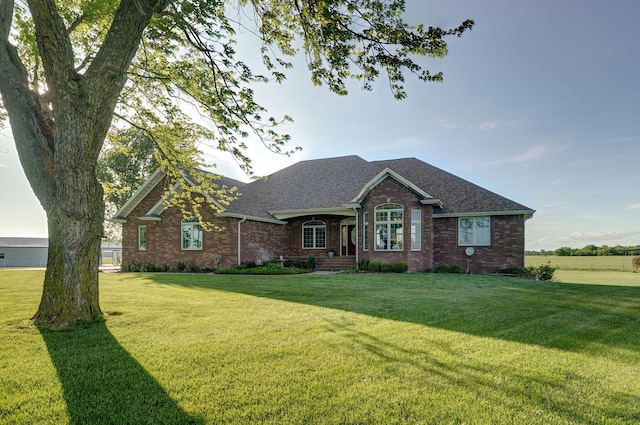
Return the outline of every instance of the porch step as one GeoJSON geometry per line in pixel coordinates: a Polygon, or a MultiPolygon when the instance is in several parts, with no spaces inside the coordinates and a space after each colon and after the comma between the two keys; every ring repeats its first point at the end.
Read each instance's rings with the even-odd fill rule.
{"type": "Polygon", "coordinates": [[[355,256],[341,256],[337,257],[316,257],[316,271],[339,271],[348,269],[356,265],[355,256]]]}

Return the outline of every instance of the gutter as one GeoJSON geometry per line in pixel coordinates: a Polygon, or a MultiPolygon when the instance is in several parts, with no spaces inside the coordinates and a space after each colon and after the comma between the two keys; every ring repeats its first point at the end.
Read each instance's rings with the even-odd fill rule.
{"type": "Polygon", "coordinates": [[[248,219],[245,215],[239,222],[238,220],[237,229],[237,264],[240,265],[241,263],[241,223],[242,223],[248,219]]]}

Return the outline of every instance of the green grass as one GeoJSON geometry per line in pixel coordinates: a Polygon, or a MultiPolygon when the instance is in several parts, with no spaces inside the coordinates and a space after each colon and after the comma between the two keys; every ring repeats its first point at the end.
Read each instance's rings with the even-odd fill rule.
{"type": "Polygon", "coordinates": [[[526,256],[526,266],[537,266],[545,264],[549,261],[553,266],[557,266],[562,270],[602,271],[609,271],[632,272],[633,269],[631,263],[632,256],[526,256]]]}
{"type": "Polygon", "coordinates": [[[640,421],[640,288],[633,286],[592,285],[530,281],[504,277],[430,274],[376,275],[227,276],[167,274],[101,274],[101,304],[108,316],[104,323],[64,332],[39,331],[28,322],[38,303],[43,272],[0,270],[0,423],[155,424],[301,424],[634,424],[640,421]]]}

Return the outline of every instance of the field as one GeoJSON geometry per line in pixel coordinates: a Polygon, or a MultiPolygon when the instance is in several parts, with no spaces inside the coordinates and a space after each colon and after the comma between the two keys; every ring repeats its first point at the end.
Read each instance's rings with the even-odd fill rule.
{"type": "Polygon", "coordinates": [[[0,424],[519,424],[640,424],[640,287],[622,284],[596,285],[532,281],[506,277],[428,274],[376,275],[224,276],[209,275],[105,273],[101,275],[101,304],[107,316],[104,322],[63,332],[40,330],[27,321],[38,307],[43,271],[0,271],[0,424]]]}
{"type": "Polygon", "coordinates": [[[631,263],[632,256],[526,256],[526,266],[538,266],[550,262],[551,265],[557,266],[562,270],[608,271],[631,272],[633,269],[631,263]]]}

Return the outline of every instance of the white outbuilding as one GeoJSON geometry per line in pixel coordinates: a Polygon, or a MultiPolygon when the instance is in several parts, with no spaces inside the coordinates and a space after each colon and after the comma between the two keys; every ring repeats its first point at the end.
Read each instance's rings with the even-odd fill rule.
{"type": "Polygon", "coordinates": [[[8,237],[0,237],[0,267],[43,267],[47,265],[48,242],[48,238],[30,238],[8,237]]]}

